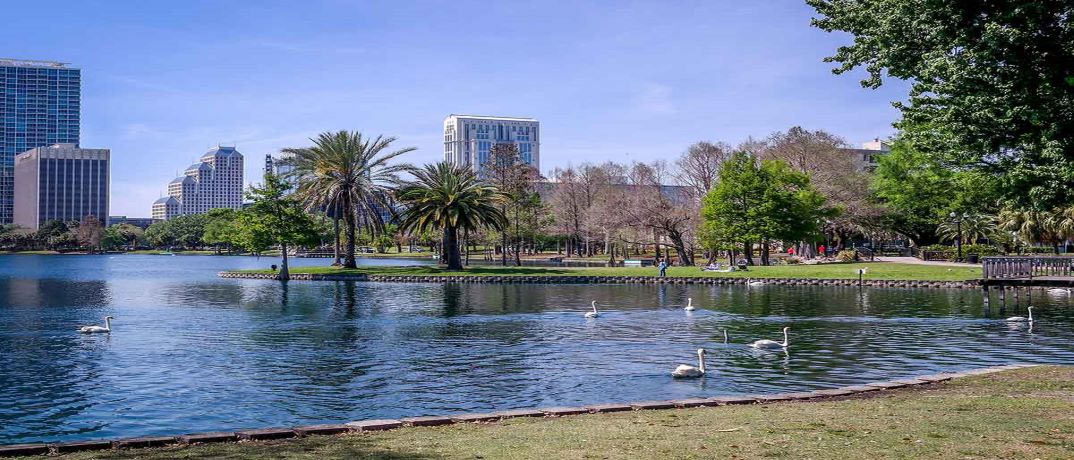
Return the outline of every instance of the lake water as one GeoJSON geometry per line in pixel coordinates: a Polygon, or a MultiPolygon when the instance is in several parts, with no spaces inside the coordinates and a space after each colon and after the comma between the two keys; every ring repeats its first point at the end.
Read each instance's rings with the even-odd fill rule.
{"type": "MultiPolygon", "coordinates": [[[[275,258],[127,255],[103,256],[0,256],[0,444],[210,431],[517,408],[815,389],[1013,362],[1070,363],[1074,355],[1074,312],[1068,295],[1034,295],[1035,327],[1009,325],[1000,318],[1025,312],[1023,307],[985,310],[978,290],[656,285],[510,285],[317,282],[219,279],[218,270],[268,266],[275,258]],[[695,349],[709,349],[709,375],[702,380],[675,381],[668,374],[679,363],[696,364],[695,349]],[[743,344],[761,338],[781,339],[780,328],[792,327],[788,352],[759,352],[743,344]],[[112,335],[79,335],[77,325],[101,323],[104,315],[114,316],[112,335]],[[584,320],[591,299],[603,307],[600,319],[584,320]],[[689,315],[681,309],[690,296],[698,310],[689,315]],[[721,327],[729,331],[731,343],[724,346],[721,327]]],[[[375,264],[413,264],[427,261],[363,260],[375,264]]],[[[295,264],[327,264],[326,259],[304,259],[295,264]]]]}

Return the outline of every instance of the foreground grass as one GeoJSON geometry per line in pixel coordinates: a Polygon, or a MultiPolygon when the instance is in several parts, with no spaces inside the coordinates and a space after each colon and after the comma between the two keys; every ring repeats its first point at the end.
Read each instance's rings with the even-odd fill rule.
{"type": "MultiPolygon", "coordinates": [[[[958,281],[981,278],[981,268],[955,267],[885,262],[807,265],[752,266],[748,271],[734,272],[705,272],[697,267],[670,267],[667,272],[669,277],[718,277],[856,279],[858,268],[868,268],[864,279],[892,280],[958,281]]],[[[291,267],[290,273],[390,275],[461,275],[482,276],[493,275],[574,276],[656,276],[659,270],[649,267],[519,267],[473,266],[461,271],[450,271],[433,266],[384,267],[374,266],[348,269],[326,266],[316,267],[291,267]]],[[[270,273],[270,270],[247,270],[253,273],[270,273]]]]}
{"type": "Polygon", "coordinates": [[[852,459],[902,458],[1074,458],[1074,367],[1038,367],[958,380],[920,389],[883,392],[881,396],[851,400],[632,412],[545,419],[515,419],[489,424],[463,424],[440,427],[402,429],[388,432],[308,438],[277,442],[228,444],[80,454],[66,457],[76,459],[106,458],[189,459],[218,458],[241,459],[267,458],[288,459],[364,458],[383,459],[420,458],[572,459],[593,458],[622,459],[647,458],[829,458],[852,459]]]}

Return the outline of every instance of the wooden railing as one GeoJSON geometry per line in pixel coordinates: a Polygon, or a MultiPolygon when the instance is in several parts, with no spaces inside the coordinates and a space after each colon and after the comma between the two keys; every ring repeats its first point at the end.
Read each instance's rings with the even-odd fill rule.
{"type": "Polygon", "coordinates": [[[1020,278],[1029,278],[1046,276],[1061,277],[1074,277],[1074,257],[984,257],[982,261],[983,279],[1020,278]]]}

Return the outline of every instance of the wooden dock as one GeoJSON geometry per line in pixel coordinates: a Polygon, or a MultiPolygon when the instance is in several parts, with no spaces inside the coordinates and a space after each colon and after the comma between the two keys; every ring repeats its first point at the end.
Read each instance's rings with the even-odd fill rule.
{"type": "Polygon", "coordinates": [[[986,289],[993,286],[1001,288],[1008,287],[1043,287],[1047,288],[1056,287],[1065,288],[1074,287],[1074,257],[985,257],[982,261],[982,278],[979,283],[986,289]]]}

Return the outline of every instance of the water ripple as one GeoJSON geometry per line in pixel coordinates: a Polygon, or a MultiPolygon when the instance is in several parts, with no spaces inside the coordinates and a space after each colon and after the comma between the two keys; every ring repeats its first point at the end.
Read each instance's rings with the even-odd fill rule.
{"type": "Polygon", "coordinates": [[[217,279],[216,271],[267,265],[272,259],[205,257],[0,256],[0,413],[0,444],[259,427],[526,407],[814,389],[1012,362],[1069,363],[1074,356],[1074,312],[1067,297],[1034,295],[1036,325],[1008,325],[1002,318],[1024,312],[1024,306],[986,309],[977,291],[766,286],[759,288],[671,285],[463,285],[326,282],[288,283],[217,279]],[[673,381],[667,373],[679,363],[693,364],[698,347],[709,349],[711,375],[696,381],[673,381]],[[783,326],[791,326],[790,346],[785,352],[754,350],[744,344],[762,338],[781,340],[783,326]],[[98,323],[105,314],[115,316],[112,336],[85,336],[74,331],[77,325],[98,323]],[[600,305],[601,317],[591,321],[582,317],[593,299],[600,305]],[[681,309],[690,297],[698,310],[688,314],[681,309]],[[722,344],[725,328],[732,343],[722,344]]]}

